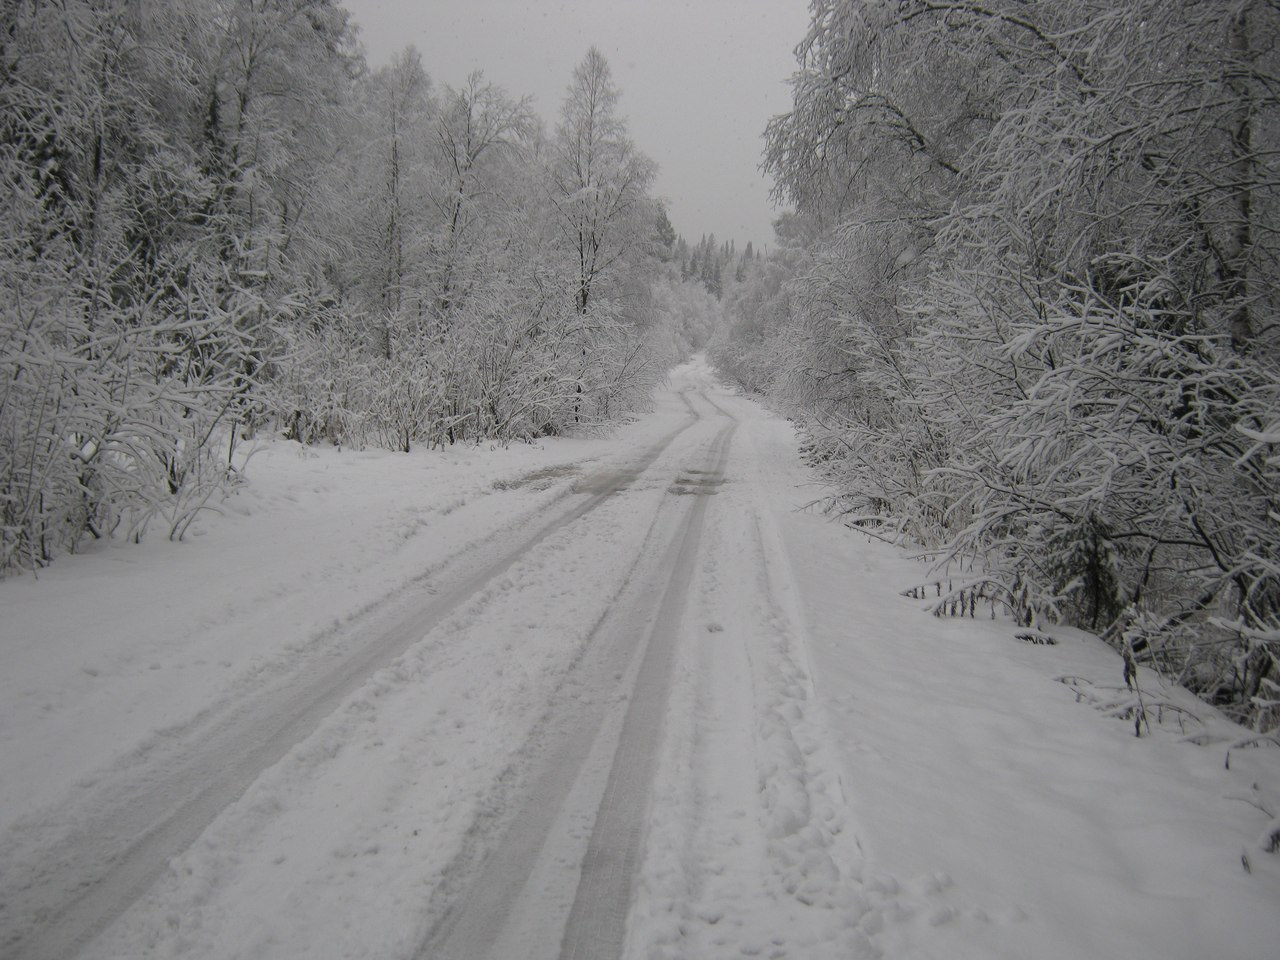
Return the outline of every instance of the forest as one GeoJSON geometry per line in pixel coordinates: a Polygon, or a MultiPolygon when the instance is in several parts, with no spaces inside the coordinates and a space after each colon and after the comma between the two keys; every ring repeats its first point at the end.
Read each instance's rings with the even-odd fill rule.
{"type": "Polygon", "coordinates": [[[1066,622],[1100,634],[1132,665],[1150,664],[1260,730],[1280,723],[1280,6],[1268,0],[810,0],[811,28],[798,44],[791,108],[764,129],[762,165],[783,208],[769,251],[677,236],[653,187],[656,165],[630,137],[608,61],[595,47],[565,71],[565,97],[552,121],[477,73],[457,88],[435,82],[412,47],[381,68],[366,64],[348,14],[336,0],[17,0],[0,11],[0,574],[39,568],[94,538],[182,537],[194,517],[235,485],[255,435],[387,450],[528,439],[597,428],[640,408],[673,361],[706,344],[721,374],[791,418],[830,490],[824,507],[864,533],[908,545],[935,564],[927,591],[940,614],[1005,611],[1030,629],[1066,622]]]}
{"type": "Polygon", "coordinates": [[[673,259],[677,237],[651,188],[656,166],[630,138],[608,62],[595,48],[565,70],[565,97],[551,125],[524,100],[474,74],[457,89],[434,82],[412,47],[376,70],[366,64],[350,15],[334,0],[19,0],[0,11],[0,434],[0,572],[39,568],[90,538],[141,537],[151,528],[179,539],[197,513],[236,482],[245,442],[269,430],[299,441],[392,449],[534,438],[604,424],[643,403],[672,360],[706,338],[715,302],[697,278],[686,283],[673,259]]]}
{"type": "Polygon", "coordinates": [[[813,0],[811,28],[798,47],[792,109],[767,128],[765,165],[794,213],[779,220],[776,247],[729,299],[730,331],[713,346],[719,367],[745,387],[765,394],[803,428],[807,454],[839,491],[826,505],[852,527],[913,546],[936,563],[938,582],[921,586],[940,615],[1005,610],[1030,627],[1065,622],[1099,633],[1133,665],[1149,663],[1260,730],[1280,723],[1280,199],[1280,6],[1272,0],[894,0],[813,0]]]}

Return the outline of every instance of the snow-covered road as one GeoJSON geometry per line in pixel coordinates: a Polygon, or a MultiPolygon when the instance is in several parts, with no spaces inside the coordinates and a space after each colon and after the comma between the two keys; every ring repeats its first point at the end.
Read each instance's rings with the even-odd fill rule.
{"type": "Polygon", "coordinates": [[[1280,938],[1280,869],[1256,843],[1280,777],[1279,750],[1237,750],[1225,772],[1222,746],[1241,733],[1176,691],[1150,691],[1197,713],[1199,747],[1166,730],[1136,741],[1128,725],[1078,701],[1076,690],[1114,684],[1120,668],[1096,639],[1062,630],[1053,648],[1020,644],[1006,622],[935,620],[899,592],[927,574],[898,550],[854,536],[796,507],[812,498],[789,425],[718,385],[703,361],[676,369],[648,415],[611,438],[564,440],[506,450],[357,455],[271,444],[247,466],[252,480],[192,544],[102,545],[33,579],[0,583],[0,958],[494,958],[947,957],[1264,957],[1280,938]]]}

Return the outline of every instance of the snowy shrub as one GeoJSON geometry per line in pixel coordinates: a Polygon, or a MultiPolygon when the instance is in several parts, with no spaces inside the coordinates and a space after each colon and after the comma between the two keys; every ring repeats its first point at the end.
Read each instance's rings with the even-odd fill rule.
{"type": "Polygon", "coordinates": [[[848,522],[893,531],[927,548],[962,591],[938,607],[968,609],[979,582],[1024,624],[1065,620],[1098,631],[1135,661],[1148,661],[1248,722],[1273,726],[1280,599],[1280,524],[1275,427],[1280,410],[1280,253],[1269,225],[1280,211],[1277,169],[1280,100],[1274,87],[1280,16],[1271,4],[1171,4],[1142,0],[1114,4],[1032,2],[859,4],[819,0],[800,53],[793,110],[768,126],[766,162],[779,188],[816,227],[788,286],[791,308],[765,337],[736,317],[721,368],[765,390],[803,426],[806,452],[840,491],[831,502],[848,522]],[[782,340],[765,378],[745,362],[782,340]]]}
{"type": "Polygon", "coordinates": [[[643,401],[668,353],[654,343],[645,307],[660,205],[648,195],[655,167],[627,136],[608,64],[594,49],[577,69],[554,136],[547,136],[528,105],[475,74],[457,89],[434,86],[412,48],[381,69],[366,69],[345,11],[328,0],[250,4],[203,0],[140,5],[132,0],[70,0],[60,4],[8,3],[0,14],[0,493],[0,572],[46,564],[84,539],[118,532],[136,538],[160,519],[174,538],[232,481],[235,444],[268,425],[294,440],[404,449],[450,443],[524,439],[606,422],[643,401]]]}

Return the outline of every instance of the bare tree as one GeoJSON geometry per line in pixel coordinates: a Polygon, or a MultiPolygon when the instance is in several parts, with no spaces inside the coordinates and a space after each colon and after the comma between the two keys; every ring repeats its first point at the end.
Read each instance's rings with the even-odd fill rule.
{"type": "Polygon", "coordinates": [[[576,266],[574,300],[578,312],[586,313],[597,285],[630,254],[638,250],[648,238],[654,212],[647,193],[657,170],[652,161],[639,151],[627,135],[625,122],[617,111],[619,93],[612,80],[612,72],[604,56],[593,46],[576,69],[563,104],[552,150],[550,178],[560,229],[576,266]]]}
{"type": "Polygon", "coordinates": [[[434,138],[443,172],[434,196],[441,224],[434,283],[434,301],[436,313],[443,317],[465,292],[466,246],[479,219],[502,215],[491,201],[503,191],[502,180],[507,173],[501,160],[516,160],[536,124],[527,99],[512,101],[501,88],[486,82],[480,72],[471,73],[462,89],[446,89],[441,110],[435,124],[434,138]]]}

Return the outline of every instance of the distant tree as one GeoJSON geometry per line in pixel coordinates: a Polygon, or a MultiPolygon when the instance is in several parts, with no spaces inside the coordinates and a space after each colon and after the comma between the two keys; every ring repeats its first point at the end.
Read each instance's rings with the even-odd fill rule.
{"type": "Polygon", "coordinates": [[[727,242],[722,246],[717,245],[715,235],[712,233],[703,237],[699,250],[699,263],[698,277],[707,291],[718,298],[723,295],[723,281],[722,277],[726,252],[728,248],[727,242]]]}
{"type": "Polygon", "coordinates": [[[560,228],[575,267],[574,300],[577,311],[586,313],[597,285],[643,245],[650,233],[654,206],[647,193],[657,171],[653,162],[636,148],[617,109],[619,95],[608,62],[594,46],[575,70],[563,104],[552,148],[550,172],[552,202],[558,214],[560,228]]]}
{"type": "Polygon", "coordinates": [[[671,224],[666,211],[665,205],[658,203],[655,220],[655,236],[660,258],[667,262],[671,261],[675,255],[676,235],[674,228],[671,224]]]}

